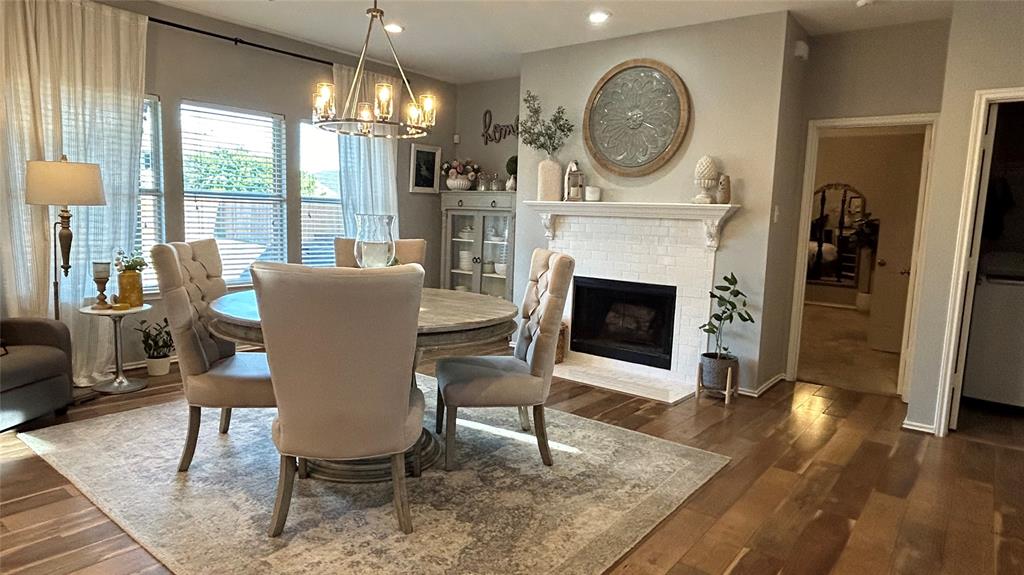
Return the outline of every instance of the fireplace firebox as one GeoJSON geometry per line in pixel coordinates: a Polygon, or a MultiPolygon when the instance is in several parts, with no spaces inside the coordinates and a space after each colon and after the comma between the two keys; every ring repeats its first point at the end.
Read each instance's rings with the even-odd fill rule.
{"type": "Polygon", "coordinates": [[[671,369],[676,290],[675,286],[668,286],[576,276],[574,280],[570,350],[665,369],[671,369]]]}

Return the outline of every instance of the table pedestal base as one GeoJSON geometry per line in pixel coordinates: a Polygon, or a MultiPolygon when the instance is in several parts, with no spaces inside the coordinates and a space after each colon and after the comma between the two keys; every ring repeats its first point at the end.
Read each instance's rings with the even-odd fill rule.
{"type": "MultiPolygon", "coordinates": [[[[391,456],[383,456],[358,460],[334,461],[310,459],[307,464],[309,476],[316,479],[344,483],[359,483],[391,481],[391,456]]],[[[442,451],[440,443],[432,433],[424,428],[418,443],[421,450],[421,471],[433,466],[440,457],[442,451]]],[[[412,473],[414,455],[416,446],[405,452],[406,469],[407,475],[412,473]]]]}

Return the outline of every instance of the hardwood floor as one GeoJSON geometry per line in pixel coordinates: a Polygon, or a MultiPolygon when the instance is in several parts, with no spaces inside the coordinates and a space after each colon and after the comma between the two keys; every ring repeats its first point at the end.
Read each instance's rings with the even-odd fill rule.
{"type": "MultiPolygon", "coordinates": [[[[1003,445],[955,434],[944,439],[899,429],[906,409],[898,399],[809,384],[781,382],[758,399],[742,398],[728,408],[715,399],[690,400],[671,406],[556,379],[548,403],[550,407],[732,457],[731,464],[674,511],[608,572],[615,574],[682,575],[726,573],[972,573],[1024,573],[1024,452],[1012,438],[1003,445]]],[[[4,573],[67,573],[90,574],[163,573],[168,571],[135,543],[11,432],[0,434],[0,570],[4,573]]],[[[154,378],[147,390],[126,396],[106,396],[72,408],[61,421],[82,419],[183,398],[178,377],[154,378]]],[[[426,361],[420,371],[433,373],[433,361],[426,361]]]]}

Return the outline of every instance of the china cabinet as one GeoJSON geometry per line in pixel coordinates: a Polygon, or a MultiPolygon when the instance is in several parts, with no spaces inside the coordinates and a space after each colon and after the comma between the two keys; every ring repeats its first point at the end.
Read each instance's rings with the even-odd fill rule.
{"type": "Polygon", "coordinates": [[[444,242],[442,257],[442,288],[486,294],[511,300],[514,254],[515,192],[476,192],[450,191],[442,193],[442,235],[444,242]]]}

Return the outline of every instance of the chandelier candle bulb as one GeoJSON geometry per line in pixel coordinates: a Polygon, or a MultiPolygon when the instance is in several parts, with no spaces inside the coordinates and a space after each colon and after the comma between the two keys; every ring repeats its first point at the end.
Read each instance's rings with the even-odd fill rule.
{"type": "Polygon", "coordinates": [[[385,121],[389,120],[393,114],[393,86],[389,83],[377,83],[375,87],[375,94],[376,94],[374,111],[377,119],[385,121]]]}
{"type": "Polygon", "coordinates": [[[436,102],[434,96],[430,94],[424,94],[420,96],[420,107],[422,111],[422,115],[423,125],[430,127],[435,125],[436,119],[436,102]]]}
{"type": "Polygon", "coordinates": [[[329,83],[318,83],[314,95],[313,117],[314,121],[322,121],[335,119],[336,115],[334,85],[329,83]]]}
{"type": "Polygon", "coordinates": [[[425,125],[422,106],[411,101],[406,107],[406,123],[410,125],[417,126],[425,125]]]}

